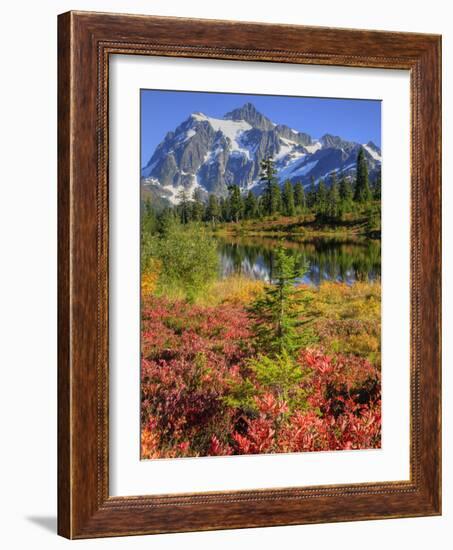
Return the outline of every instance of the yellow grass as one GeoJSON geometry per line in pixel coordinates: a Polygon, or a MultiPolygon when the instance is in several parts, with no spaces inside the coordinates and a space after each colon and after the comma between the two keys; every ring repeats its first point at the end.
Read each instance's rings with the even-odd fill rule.
{"type": "Polygon", "coordinates": [[[319,344],[328,352],[352,353],[367,358],[375,364],[380,364],[381,314],[381,287],[380,282],[357,282],[351,285],[334,282],[324,282],[316,289],[305,287],[312,299],[309,306],[309,314],[315,317],[315,329],[319,337],[319,344]]]}
{"type": "Polygon", "coordinates": [[[337,282],[323,282],[318,289],[308,287],[307,290],[313,296],[312,307],[312,313],[328,319],[345,319],[380,320],[381,300],[381,286],[379,282],[374,283],[370,282],[357,282],[351,285],[337,282]]]}
{"type": "Polygon", "coordinates": [[[265,286],[264,281],[253,280],[237,275],[233,275],[224,279],[214,282],[210,287],[197,301],[199,304],[214,306],[222,303],[237,304],[247,304],[251,302],[261,293],[265,286]]]}

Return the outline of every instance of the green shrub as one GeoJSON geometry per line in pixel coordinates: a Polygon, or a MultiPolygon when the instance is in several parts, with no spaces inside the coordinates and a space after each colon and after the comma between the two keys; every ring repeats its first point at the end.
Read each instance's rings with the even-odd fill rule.
{"type": "Polygon", "coordinates": [[[218,259],[216,242],[200,224],[183,225],[175,223],[170,225],[159,239],[157,244],[154,248],[161,263],[161,273],[158,284],[159,293],[182,295],[191,302],[216,278],[218,267],[218,259]]]}
{"type": "Polygon", "coordinates": [[[301,382],[306,378],[306,374],[291,356],[285,350],[281,354],[271,357],[261,355],[249,361],[249,366],[254,374],[259,385],[261,387],[267,391],[271,391],[279,400],[287,403],[289,407],[289,411],[300,410],[306,408],[306,393],[300,386],[301,382]]]}

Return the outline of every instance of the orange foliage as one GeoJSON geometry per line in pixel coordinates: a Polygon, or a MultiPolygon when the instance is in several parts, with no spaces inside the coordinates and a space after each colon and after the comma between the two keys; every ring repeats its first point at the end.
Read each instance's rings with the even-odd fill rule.
{"type": "Polygon", "coordinates": [[[150,295],[154,293],[156,288],[161,268],[160,264],[158,260],[151,260],[150,269],[146,272],[141,274],[141,290],[142,296],[146,296],[150,295]]]}

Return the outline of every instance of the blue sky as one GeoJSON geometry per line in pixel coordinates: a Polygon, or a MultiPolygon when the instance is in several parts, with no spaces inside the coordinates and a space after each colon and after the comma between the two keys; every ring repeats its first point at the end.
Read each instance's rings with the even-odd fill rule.
{"type": "Polygon", "coordinates": [[[141,161],[142,167],[148,162],[158,144],[162,141],[166,133],[173,130],[193,113],[199,111],[215,118],[222,118],[224,114],[249,102],[253,103],[256,109],[276,123],[286,125],[297,130],[306,132],[316,139],[327,133],[338,135],[347,140],[365,143],[371,140],[380,147],[381,143],[381,102],[377,100],[343,99],[297,97],[199,92],[191,92],[152,90],[141,90],[141,161]]]}

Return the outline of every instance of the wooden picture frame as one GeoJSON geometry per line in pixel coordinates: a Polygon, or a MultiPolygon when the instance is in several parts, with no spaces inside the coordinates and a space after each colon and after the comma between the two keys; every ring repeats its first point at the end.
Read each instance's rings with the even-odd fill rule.
{"type": "Polygon", "coordinates": [[[441,372],[440,368],[441,236],[441,38],[435,35],[326,28],[80,12],[60,14],[58,24],[59,66],[58,89],[58,211],[59,299],[58,322],[58,533],[68,538],[81,538],[252,527],[437,515],[441,514],[441,372]],[[411,422],[410,481],[152,496],[109,497],[108,443],[109,439],[108,244],[108,116],[109,58],[110,54],[204,58],[410,70],[411,104],[411,422]]]}

